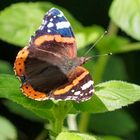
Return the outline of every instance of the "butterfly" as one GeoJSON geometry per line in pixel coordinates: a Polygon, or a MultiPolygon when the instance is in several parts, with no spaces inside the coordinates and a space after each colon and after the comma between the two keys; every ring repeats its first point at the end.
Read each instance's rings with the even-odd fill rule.
{"type": "Polygon", "coordinates": [[[34,36],[31,36],[28,46],[24,47],[18,54],[15,61],[14,65],[14,69],[17,76],[21,82],[21,89],[25,96],[32,99],[40,101],[45,100],[73,100],[77,102],[82,102],[88,100],[92,97],[94,91],[93,82],[92,78],[87,69],[85,69],[82,65],[87,61],[87,57],[77,57],[77,46],[73,30],[70,23],[61,11],[55,8],[51,8],[45,15],[42,23],[38,30],[36,31],[34,36]]]}

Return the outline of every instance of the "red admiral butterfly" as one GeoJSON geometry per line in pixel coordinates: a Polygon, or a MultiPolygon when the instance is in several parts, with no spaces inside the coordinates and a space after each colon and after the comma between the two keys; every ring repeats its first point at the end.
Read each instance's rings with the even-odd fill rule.
{"type": "Polygon", "coordinates": [[[85,101],[91,98],[94,91],[93,86],[93,81],[89,73],[85,68],[80,65],[84,64],[88,59],[85,57],[77,57],[77,51],[75,39],[72,29],[71,25],[61,11],[57,9],[53,8],[45,14],[43,22],[40,27],[35,33],[35,35],[31,37],[28,47],[23,48],[18,54],[14,66],[15,72],[21,81],[22,84],[21,87],[22,90],[25,95],[30,98],[38,101],[51,99],[54,100],[73,100],[77,102],[85,101]]]}

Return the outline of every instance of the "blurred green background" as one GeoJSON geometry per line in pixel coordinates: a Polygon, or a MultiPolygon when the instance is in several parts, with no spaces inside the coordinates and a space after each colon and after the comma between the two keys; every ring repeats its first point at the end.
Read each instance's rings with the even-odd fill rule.
{"type": "MultiPolygon", "coordinates": [[[[140,107],[140,103],[138,101],[132,105],[125,107],[121,110],[117,111],[109,112],[101,114],[95,114],[90,116],[89,124],[88,128],[88,132],[99,135],[110,135],[120,137],[127,140],[140,140],[140,113],[139,109],[140,107]]],[[[79,21],[79,26],[86,28],[85,35],[93,34],[91,30],[87,28],[97,24],[99,26],[94,26],[94,30],[102,33],[104,28],[107,31],[110,24],[109,10],[112,0],[76,0],[67,1],[65,0],[51,0],[49,1],[40,1],[41,2],[50,2],[65,9],[72,14],[75,19],[79,21]]],[[[0,99],[0,116],[4,116],[0,120],[0,128],[3,126],[8,126],[15,127],[8,130],[9,134],[9,139],[15,139],[18,134],[18,139],[23,140],[28,140],[37,139],[39,134],[42,133],[42,129],[44,128],[44,120],[40,119],[29,111],[24,109],[20,106],[12,102],[8,101],[4,99],[0,99]],[[5,125],[5,118],[7,118],[10,122],[5,125]],[[13,132],[15,128],[15,132],[13,132]]],[[[112,80],[123,80],[132,83],[140,85],[140,51],[136,50],[134,51],[130,51],[123,53],[114,53],[109,59],[105,67],[104,72],[101,78],[96,77],[96,66],[93,71],[90,64],[95,62],[89,62],[86,66],[96,78],[95,79],[96,83],[103,81],[112,80]]],[[[18,47],[25,43],[23,38],[23,43],[17,42],[17,44],[13,43],[10,37],[8,41],[0,40],[0,73],[14,74],[12,68],[18,51],[22,48],[18,47]]],[[[0,10],[3,10],[12,4],[22,2],[39,2],[39,1],[15,0],[6,0],[4,1],[0,1],[0,10]]],[[[88,45],[87,43],[83,43],[78,50],[79,55],[81,55],[85,52],[85,48],[90,48],[92,44],[96,39],[90,37],[85,39],[85,42],[88,40],[88,45]]],[[[103,51],[101,53],[107,53],[111,50],[107,50],[108,46],[108,41],[103,39],[97,46],[103,51]],[[105,48],[101,48],[104,46],[105,48]]],[[[137,42],[137,40],[128,35],[120,29],[117,29],[119,36],[126,38],[131,42],[137,42]]],[[[79,38],[81,37],[79,32],[80,28],[73,23],[75,32],[79,38]]],[[[110,43],[113,46],[118,45],[118,41],[112,37],[110,43]]],[[[100,53],[96,47],[95,46],[94,52],[90,52],[90,55],[96,54],[100,53]]],[[[9,23],[9,19],[8,17],[4,19],[9,23]]],[[[20,19],[25,19],[24,15],[20,19]]],[[[40,19],[38,19],[38,23],[41,23],[40,19]]],[[[79,121],[80,115],[77,118],[79,121]]],[[[6,34],[10,34],[8,31],[6,34]]],[[[2,33],[0,36],[4,36],[2,33]]],[[[4,139],[0,137],[0,140],[4,139]]],[[[110,140],[114,140],[111,137],[110,140]]],[[[101,59],[106,59],[105,57],[101,59]]],[[[16,18],[12,19],[17,20],[16,18]]]]}

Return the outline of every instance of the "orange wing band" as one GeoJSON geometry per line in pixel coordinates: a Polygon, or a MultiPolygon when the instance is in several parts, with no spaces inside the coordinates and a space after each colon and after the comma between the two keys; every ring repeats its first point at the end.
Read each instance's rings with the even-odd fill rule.
{"type": "Polygon", "coordinates": [[[79,70],[84,72],[74,80],[71,82],[73,83],[71,83],[66,86],[65,87],[65,88],[55,90],[53,93],[55,95],[59,95],[64,94],[70,90],[80,82],[85,76],[89,74],[89,73],[84,67],[78,66],[80,67],[76,67],[78,68],[74,70],[77,71],[75,70],[79,71],[79,70]]]}
{"type": "Polygon", "coordinates": [[[32,87],[31,85],[27,84],[23,84],[22,86],[22,90],[25,95],[30,98],[36,100],[46,100],[46,98],[48,98],[47,94],[43,93],[44,92],[35,91],[32,87]]]}
{"type": "Polygon", "coordinates": [[[18,54],[16,58],[16,60],[14,64],[14,68],[16,75],[20,77],[21,76],[23,76],[25,72],[25,68],[24,63],[27,57],[28,57],[29,51],[28,52],[27,47],[26,47],[22,49],[18,54]]]}
{"type": "Polygon", "coordinates": [[[53,41],[65,43],[74,43],[75,41],[76,40],[72,37],[61,37],[61,35],[44,35],[39,37],[35,40],[34,44],[37,46],[40,46],[43,42],[48,41],[53,41]]]}

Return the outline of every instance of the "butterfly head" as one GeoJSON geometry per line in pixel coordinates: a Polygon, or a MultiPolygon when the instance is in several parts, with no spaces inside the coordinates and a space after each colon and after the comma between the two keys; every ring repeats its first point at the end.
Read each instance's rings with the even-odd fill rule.
{"type": "Polygon", "coordinates": [[[77,66],[81,66],[87,62],[89,59],[90,61],[90,57],[78,57],[74,58],[73,64],[74,63],[73,65],[76,67],[77,66]]]}

